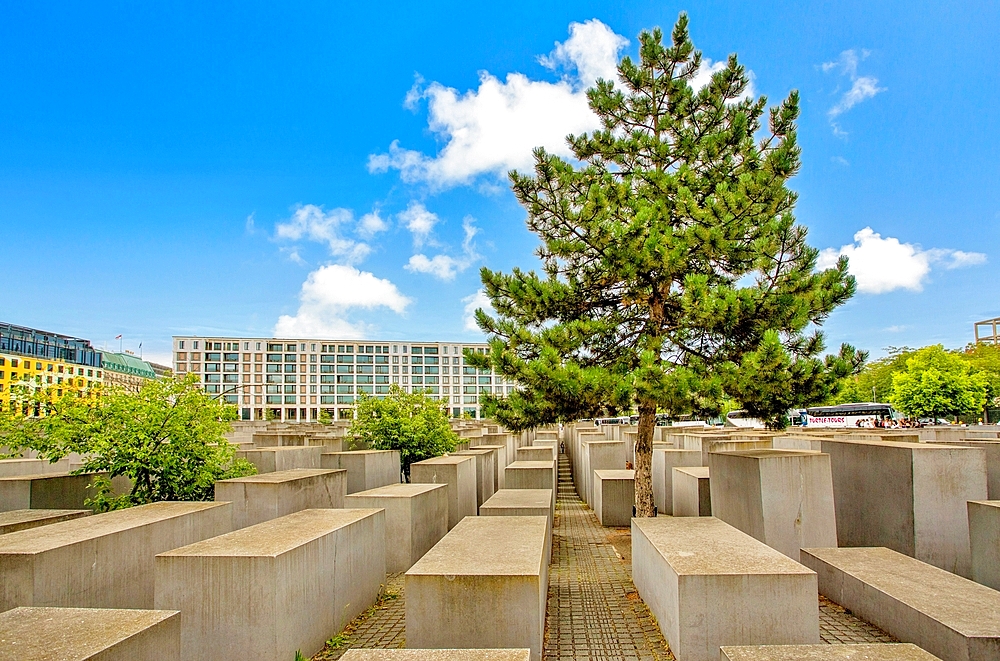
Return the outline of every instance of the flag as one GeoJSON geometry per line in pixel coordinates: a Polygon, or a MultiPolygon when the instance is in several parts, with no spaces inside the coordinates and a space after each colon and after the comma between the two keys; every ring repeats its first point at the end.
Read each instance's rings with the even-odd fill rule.
{"type": "Polygon", "coordinates": [[[122,339],[122,335],[120,334],[114,337],[116,338],[113,339],[122,339]]]}

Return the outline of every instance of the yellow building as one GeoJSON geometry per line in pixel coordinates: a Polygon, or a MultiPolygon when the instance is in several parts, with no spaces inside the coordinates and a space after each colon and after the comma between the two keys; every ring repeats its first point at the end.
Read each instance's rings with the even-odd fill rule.
{"type": "Polygon", "coordinates": [[[0,322],[0,405],[5,409],[9,407],[12,392],[20,386],[31,388],[51,388],[54,396],[60,396],[69,391],[83,391],[96,396],[100,391],[104,374],[99,353],[94,349],[89,341],[0,322]]]}

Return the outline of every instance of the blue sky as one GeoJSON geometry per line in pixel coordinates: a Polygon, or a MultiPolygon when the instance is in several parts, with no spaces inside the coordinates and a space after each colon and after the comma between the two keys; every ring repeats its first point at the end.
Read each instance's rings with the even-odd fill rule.
{"type": "Polygon", "coordinates": [[[635,54],[639,30],[659,25],[668,30],[681,10],[689,11],[694,44],[714,63],[735,51],[754,76],[754,90],[774,101],[800,89],[803,171],[791,184],[800,195],[797,215],[827,259],[848,253],[863,290],[825,325],[831,347],[847,340],[878,355],[886,345],[966,344],[975,320],[999,315],[1000,141],[997,122],[1000,13],[997,3],[675,3],[674,2],[367,3],[3,3],[0,24],[0,215],[6,286],[0,288],[0,319],[90,338],[100,346],[122,332],[125,346],[166,362],[173,334],[356,334],[382,338],[480,340],[465,320],[479,288],[478,268],[533,267],[535,243],[502,173],[527,161],[531,143],[561,149],[561,137],[592,122],[581,102],[585,80],[607,71],[616,54],[635,54]]]}

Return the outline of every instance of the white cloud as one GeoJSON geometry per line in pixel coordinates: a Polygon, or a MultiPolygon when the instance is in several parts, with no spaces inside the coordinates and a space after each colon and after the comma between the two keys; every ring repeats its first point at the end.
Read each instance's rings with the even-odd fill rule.
{"type": "Polygon", "coordinates": [[[847,135],[834,120],[840,115],[846,112],[862,101],[873,97],[887,88],[878,86],[878,79],[871,76],[858,76],[858,66],[861,61],[868,57],[870,51],[864,50],[859,52],[852,49],[842,52],[837,60],[821,64],[823,72],[837,71],[843,76],[847,76],[852,83],[850,89],[843,94],[839,100],[828,112],[832,127],[835,134],[843,136],[847,135]]]}
{"type": "Polygon", "coordinates": [[[410,257],[409,261],[403,268],[412,272],[430,274],[442,280],[449,281],[453,279],[457,273],[464,271],[480,258],[475,245],[474,238],[479,231],[474,224],[475,220],[467,216],[463,222],[464,239],[462,244],[463,252],[462,256],[456,257],[440,254],[430,258],[423,254],[416,254],[410,257]]]}
{"type": "Polygon", "coordinates": [[[276,225],[276,238],[296,241],[302,239],[327,244],[331,254],[341,258],[348,263],[356,263],[361,261],[372,251],[369,245],[343,236],[344,230],[352,225],[354,220],[353,212],[348,209],[339,208],[326,212],[320,206],[309,204],[297,206],[289,220],[276,225]]]}
{"type": "Polygon", "coordinates": [[[377,209],[363,216],[358,223],[357,233],[364,238],[369,239],[373,238],[375,234],[388,230],[389,224],[381,217],[377,209]]]}
{"type": "Polygon", "coordinates": [[[565,73],[559,82],[535,81],[520,73],[509,73],[504,81],[486,72],[481,72],[479,88],[464,93],[436,82],[420,90],[421,80],[407,96],[407,105],[412,108],[421,99],[427,99],[429,128],[446,144],[435,157],[429,157],[420,152],[403,148],[396,141],[391,144],[388,153],[370,155],[368,167],[372,173],[398,168],[404,181],[429,183],[435,189],[468,183],[481,174],[501,175],[512,169],[527,170],[533,166],[532,150],[539,146],[563,157],[572,156],[565,139],[569,133],[577,134],[599,128],[599,122],[588,106],[585,90],[599,77],[612,77],[616,69],[619,51],[629,42],[596,19],[581,24],[571,23],[569,39],[555,48],[543,61],[547,66],[564,69],[565,73]]]}
{"type": "Polygon", "coordinates": [[[402,315],[412,301],[401,293],[392,282],[347,265],[330,264],[311,272],[303,285],[299,296],[300,306],[295,316],[282,315],[275,326],[274,337],[314,338],[333,337],[348,339],[363,338],[369,333],[366,324],[349,322],[344,316],[349,310],[358,308],[369,310],[384,307],[402,315]]]}
{"type": "Polygon", "coordinates": [[[427,240],[434,227],[440,220],[437,215],[427,210],[423,204],[415,201],[411,201],[407,208],[396,216],[403,225],[412,233],[414,244],[418,247],[422,246],[427,240]]]}
{"type": "Polygon", "coordinates": [[[922,250],[919,245],[900,242],[897,238],[889,237],[884,238],[868,226],[854,234],[854,243],[845,245],[838,249],[828,248],[821,251],[817,265],[820,270],[833,267],[840,256],[845,255],[849,258],[849,272],[856,278],[859,293],[879,294],[901,289],[920,291],[934,264],[940,263],[947,269],[959,268],[983,263],[987,260],[985,254],[946,249],[922,250]]]}
{"type": "Polygon", "coordinates": [[[245,224],[245,229],[246,233],[251,235],[255,233],[255,214],[251,213],[246,219],[245,224]]]}
{"type": "Polygon", "coordinates": [[[481,308],[488,313],[494,313],[494,310],[484,290],[480,289],[475,293],[462,299],[462,302],[465,303],[463,316],[465,329],[471,331],[480,331],[475,319],[475,314],[476,310],[481,308]]]}

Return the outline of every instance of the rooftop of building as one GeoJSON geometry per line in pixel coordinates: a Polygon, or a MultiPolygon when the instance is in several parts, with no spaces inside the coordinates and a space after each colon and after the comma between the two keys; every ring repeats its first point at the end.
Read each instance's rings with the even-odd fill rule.
{"type": "Polygon", "coordinates": [[[150,363],[130,354],[105,351],[101,351],[102,357],[102,365],[105,370],[151,379],[156,377],[156,373],[150,363]]]}

